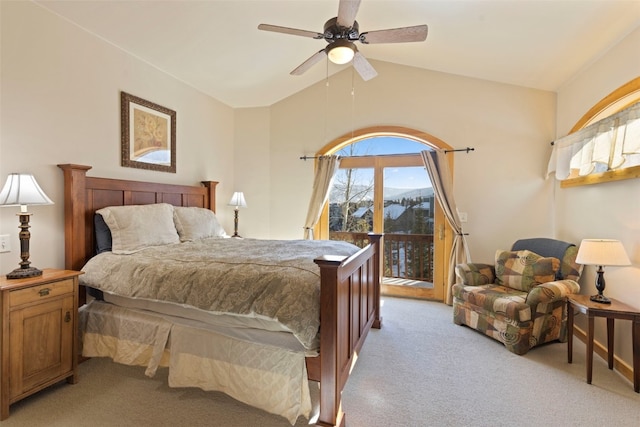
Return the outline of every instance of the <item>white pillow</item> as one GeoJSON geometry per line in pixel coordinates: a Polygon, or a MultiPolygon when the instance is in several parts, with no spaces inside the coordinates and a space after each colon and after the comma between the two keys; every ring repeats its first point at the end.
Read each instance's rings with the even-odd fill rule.
{"type": "Polygon", "coordinates": [[[182,242],[216,237],[221,238],[228,237],[225,231],[218,221],[213,211],[204,208],[194,207],[174,207],[174,218],[175,226],[182,242]]]}
{"type": "Polygon", "coordinates": [[[130,254],[141,250],[147,247],[178,243],[180,242],[179,237],[173,219],[173,206],[165,203],[158,204],[117,206],[103,208],[95,212],[101,215],[109,228],[112,236],[112,252],[116,254],[130,254]]]}

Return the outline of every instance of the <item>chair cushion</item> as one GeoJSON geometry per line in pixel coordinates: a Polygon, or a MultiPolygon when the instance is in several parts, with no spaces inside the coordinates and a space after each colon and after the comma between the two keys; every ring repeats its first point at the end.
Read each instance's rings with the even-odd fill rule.
{"type": "Polygon", "coordinates": [[[559,259],[552,257],[543,257],[533,252],[527,250],[515,251],[511,251],[497,250],[495,258],[495,262],[496,284],[522,291],[527,292],[537,285],[555,280],[556,273],[560,267],[560,263],[559,259]]]}
{"type": "Polygon", "coordinates": [[[530,238],[517,240],[513,245],[511,251],[528,250],[545,257],[553,257],[557,258],[561,261],[561,265],[556,274],[556,280],[569,279],[576,280],[579,275],[579,266],[575,265],[575,255],[577,252],[577,248],[574,244],[554,239],[546,238],[530,238]],[[571,253],[575,254],[571,259],[571,253]]]}
{"type": "Polygon", "coordinates": [[[494,267],[495,266],[481,263],[465,263],[456,265],[455,270],[456,276],[460,279],[462,284],[467,285],[481,285],[494,283],[495,279],[495,274],[494,267]]]}
{"type": "Polygon", "coordinates": [[[570,279],[576,281],[578,281],[580,277],[582,269],[582,266],[575,262],[577,255],[578,247],[574,245],[568,248],[564,256],[561,260],[561,264],[560,269],[561,273],[559,275],[564,279],[570,279]]]}
{"type": "Polygon", "coordinates": [[[455,284],[452,289],[454,297],[466,303],[470,306],[474,306],[492,313],[501,315],[517,323],[522,322],[527,322],[531,320],[531,307],[526,303],[527,293],[510,288],[493,284],[474,286],[467,286],[460,284],[455,284]]]}

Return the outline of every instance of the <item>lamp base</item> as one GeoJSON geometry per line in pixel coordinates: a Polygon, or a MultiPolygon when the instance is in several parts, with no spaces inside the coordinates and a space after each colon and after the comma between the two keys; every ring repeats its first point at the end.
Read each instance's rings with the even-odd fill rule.
{"type": "Polygon", "coordinates": [[[43,272],[37,268],[33,267],[29,267],[27,268],[18,268],[14,270],[6,275],[7,279],[18,279],[34,277],[41,276],[43,272]]]}
{"type": "Polygon", "coordinates": [[[610,300],[606,297],[600,294],[597,294],[590,297],[590,299],[591,301],[603,304],[611,304],[611,300],[610,300]]]}

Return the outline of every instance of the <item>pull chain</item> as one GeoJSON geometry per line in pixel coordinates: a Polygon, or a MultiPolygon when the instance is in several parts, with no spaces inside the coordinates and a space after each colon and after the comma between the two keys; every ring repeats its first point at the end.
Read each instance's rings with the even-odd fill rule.
{"type": "Polygon", "coordinates": [[[351,77],[351,111],[351,140],[352,138],[353,140],[355,128],[354,130],[355,120],[355,74],[354,67],[351,67],[352,74],[351,77]]]}
{"type": "Polygon", "coordinates": [[[324,124],[324,132],[323,145],[327,143],[328,133],[328,125],[329,103],[329,61],[327,58],[326,65],[325,90],[325,108],[324,113],[325,111],[324,124]]]}

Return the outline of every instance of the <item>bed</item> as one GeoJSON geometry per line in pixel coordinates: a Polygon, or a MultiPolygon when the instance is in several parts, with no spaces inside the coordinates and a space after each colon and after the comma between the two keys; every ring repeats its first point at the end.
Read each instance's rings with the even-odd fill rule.
{"type": "MultiPolygon", "coordinates": [[[[105,301],[93,300],[88,303],[81,289],[80,306],[87,340],[92,348],[87,357],[107,356],[123,363],[147,365],[147,375],[152,375],[157,366],[169,366],[169,386],[192,387],[222,391],[246,403],[283,416],[293,424],[299,415],[308,416],[308,380],[319,382],[319,414],[315,424],[325,426],[344,426],[345,418],[341,405],[341,394],[369,330],[381,327],[380,304],[380,249],[382,236],[371,234],[369,245],[352,253],[339,255],[330,252],[312,258],[319,277],[319,329],[316,348],[307,340],[298,340],[307,344],[300,347],[290,343],[290,329],[260,331],[260,326],[234,328],[233,324],[217,324],[213,327],[204,319],[185,319],[181,313],[156,313],[154,307],[122,305],[118,299],[105,301]],[[248,367],[233,368],[234,355],[229,349],[252,354],[259,362],[263,381],[258,385],[242,376],[248,367]],[[106,347],[114,336],[119,337],[118,343],[125,343],[126,350],[121,358],[106,347]],[[133,330],[144,330],[150,341],[145,343],[136,337],[123,340],[122,336],[133,330]],[[281,395],[284,389],[295,383],[293,400],[289,403],[281,395]],[[224,371],[230,378],[210,380],[209,372],[224,371]],[[262,401],[270,397],[283,402],[278,405],[262,401]],[[121,329],[107,332],[99,328],[121,329]]],[[[202,208],[215,212],[217,182],[205,181],[198,187],[86,176],[91,166],[62,164],[64,179],[65,243],[65,268],[81,270],[94,258],[96,245],[95,211],[111,207],[167,204],[180,209],[184,207],[202,208]]],[[[233,245],[249,245],[252,239],[224,239],[233,245]]]]}

